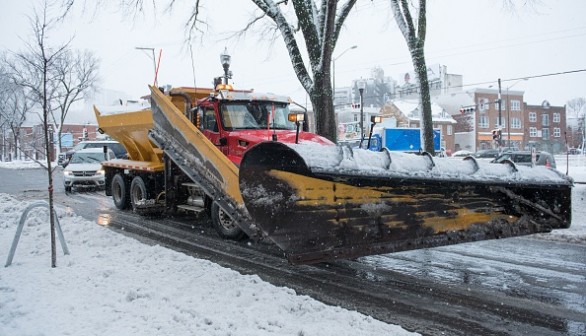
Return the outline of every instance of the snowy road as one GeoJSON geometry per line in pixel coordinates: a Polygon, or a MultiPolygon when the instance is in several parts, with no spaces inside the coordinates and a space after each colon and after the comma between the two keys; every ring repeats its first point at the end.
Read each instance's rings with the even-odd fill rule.
{"type": "MultiPolygon", "coordinates": [[[[315,266],[287,267],[273,252],[258,257],[265,261],[275,257],[275,266],[257,268],[253,265],[240,265],[238,270],[245,273],[256,273],[264,279],[276,284],[293,288],[300,293],[305,293],[325,302],[360,311],[383,321],[401,325],[407,329],[426,335],[438,334],[442,330],[449,330],[455,334],[509,334],[580,335],[586,333],[586,245],[578,238],[578,243],[556,242],[540,237],[522,237],[406,252],[362,258],[358,262],[346,261],[315,266]],[[336,286],[336,282],[343,282],[342,286],[336,286]],[[283,269],[275,273],[275,268],[283,269]]],[[[110,215],[109,220],[115,220],[117,212],[102,192],[86,192],[64,195],[57,173],[56,202],[59,206],[70,207],[88,219],[97,220],[99,214],[110,215]]],[[[0,176],[5,183],[1,191],[33,199],[44,193],[47,187],[42,170],[10,171],[12,178],[6,179],[7,170],[0,168],[0,176]]],[[[577,185],[574,189],[574,225],[586,220],[579,206],[585,204],[586,185],[577,185]]],[[[218,257],[197,254],[220,263],[231,263],[218,257]]],[[[123,219],[139,222],[139,218],[127,212],[123,219]]],[[[206,230],[206,227],[196,227],[194,231],[206,230]]],[[[180,249],[190,248],[184,245],[180,249]]]]}

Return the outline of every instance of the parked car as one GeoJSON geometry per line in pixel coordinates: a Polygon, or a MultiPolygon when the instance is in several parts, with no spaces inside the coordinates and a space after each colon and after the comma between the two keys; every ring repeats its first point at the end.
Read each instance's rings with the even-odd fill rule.
{"type": "Polygon", "coordinates": [[[102,168],[101,162],[115,158],[114,152],[109,148],[105,153],[103,148],[87,148],[75,152],[63,172],[64,187],[66,192],[70,192],[73,187],[84,187],[105,188],[105,174],[102,168]]]}
{"type": "Polygon", "coordinates": [[[473,152],[466,150],[461,150],[454,152],[452,155],[452,157],[463,157],[472,156],[473,154],[473,152]]]}
{"type": "Polygon", "coordinates": [[[496,159],[499,155],[499,150],[497,149],[487,149],[483,150],[480,150],[473,154],[474,158],[484,160],[492,160],[496,159]]]}
{"type": "Polygon", "coordinates": [[[568,154],[571,155],[578,155],[582,154],[582,150],[579,148],[571,148],[568,150],[568,154]]]}
{"type": "MultiPolygon", "coordinates": [[[[510,160],[518,165],[531,166],[532,164],[532,155],[531,151],[508,151],[510,152],[505,152],[491,162],[494,163],[501,163],[506,160],[510,160]]],[[[556,168],[556,164],[555,159],[553,155],[547,152],[536,152],[535,165],[539,165],[544,166],[551,168],[556,168]]]]}
{"type": "Polygon", "coordinates": [[[77,151],[88,148],[102,148],[106,146],[114,152],[116,158],[124,158],[127,154],[126,150],[123,145],[116,141],[110,140],[98,140],[94,141],[83,141],[79,143],[70,150],[65,153],[59,154],[58,161],[58,165],[66,167],[73,154],[77,151]]]}

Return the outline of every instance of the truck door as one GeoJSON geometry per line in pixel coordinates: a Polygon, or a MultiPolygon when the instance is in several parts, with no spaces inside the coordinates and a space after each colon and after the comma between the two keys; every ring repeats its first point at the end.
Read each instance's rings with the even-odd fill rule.
{"type": "Polygon", "coordinates": [[[198,111],[201,120],[200,129],[205,136],[215,145],[219,147],[221,146],[220,141],[220,135],[219,131],[218,122],[216,118],[215,110],[213,106],[205,106],[199,108],[198,111]]]}

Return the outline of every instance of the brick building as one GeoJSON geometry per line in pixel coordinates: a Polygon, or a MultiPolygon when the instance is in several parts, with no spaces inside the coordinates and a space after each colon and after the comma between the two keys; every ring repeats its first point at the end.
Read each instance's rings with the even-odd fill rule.
{"type": "MultiPolygon", "coordinates": [[[[20,152],[20,157],[11,159],[23,159],[27,158],[40,159],[45,159],[45,152],[43,124],[36,124],[32,126],[24,126],[20,128],[19,141],[21,147],[20,152]]],[[[84,139],[84,128],[87,132],[87,140],[96,140],[97,136],[97,125],[93,124],[64,124],[61,135],[62,143],[61,152],[67,151],[84,139]]],[[[7,153],[14,153],[14,141],[10,133],[5,142],[5,149],[7,153]]],[[[53,150],[50,157],[54,160],[56,158],[58,142],[56,140],[56,134],[50,140],[53,150]]],[[[51,124],[49,132],[53,132],[51,124]]]]}
{"type": "MultiPolygon", "coordinates": [[[[565,146],[564,131],[566,127],[565,106],[551,106],[546,100],[540,105],[530,105],[524,102],[524,91],[518,91],[512,90],[501,92],[501,104],[499,113],[498,90],[494,89],[475,89],[462,94],[459,100],[461,108],[467,111],[463,113],[457,113],[453,115],[457,122],[454,129],[456,134],[456,150],[467,149],[474,151],[499,147],[493,139],[493,130],[501,128],[502,136],[502,144],[505,149],[522,150],[528,150],[534,147],[539,150],[547,151],[555,154],[564,152],[565,146]]],[[[456,108],[455,104],[452,104],[452,109],[456,108]]]]}
{"type": "Polygon", "coordinates": [[[539,105],[525,105],[525,119],[524,123],[525,137],[525,148],[531,148],[535,147],[537,150],[550,152],[555,154],[564,152],[566,147],[565,145],[566,141],[565,137],[566,127],[566,106],[551,106],[549,102],[546,100],[539,105]]]}

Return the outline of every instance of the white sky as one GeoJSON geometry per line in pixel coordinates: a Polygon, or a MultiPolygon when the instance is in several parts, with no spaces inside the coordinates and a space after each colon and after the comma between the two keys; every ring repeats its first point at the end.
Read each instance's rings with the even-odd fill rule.
{"type": "MultiPolygon", "coordinates": [[[[512,79],[585,69],[586,24],[582,17],[586,11],[586,0],[536,0],[538,6],[521,8],[515,13],[505,10],[500,0],[428,0],[426,56],[428,65],[440,63],[447,66],[448,73],[464,75],[465,89],[495,85],[498,78],[512,79]]],[[[73,43],[76,47],[93,50],[101,59],[101,80],[104,88],[128,92],[134,98],[146,93],[146,85],[154,79],[151,53],[135,50],[136,46],[163,49],[158,84],[171,84],[175,86],[193,86],[194,81],[188,46],[184,42],[184,27],[189,11],[177,9],[170,14],[164,13],[134,17],[113,5],[116,1],[109,1],[97,15],[92,7],[82,13],[78,9],[62,30],[50,36],[50,42],[62,42],[75,35],[73,43]]],[[[305,103],[305,94],[294,74],[281,39],[271,48],[259,34],[250,33],[242,40],[225,40],[227,32],[233,32],[244,26],[255,8],[251,1],[237,0],[204,1],[203,17],[209,24],[205,37],[196,41],[193,46],[197,85],[209,87],[213,77],[223,74],[218,58],[225,46],[231,55],[235,86],[290,95],[298,102],[305,103]]],[[[354,44],[359,47],[347,52],[336,61],[336,87],[348,86],[354,78],[369,77],[372,66],[381,66],[387,75],[399,80],[401,74],[412,69],[407,47],[390,14],[388,0],[358,1],[341,35],[334,58],[354,44]]],[[[503,82],[503,92],[510,86],[525,91],[525,102],[539,105],[545,98],[555,105],[562,105],[572,98],[586,97],[586,72],[518,81],[503,82]]],[[[39,0],[4,1],[0,18],[0,49],[19,50],[30,31],[26,15],[39,0]]]]}

